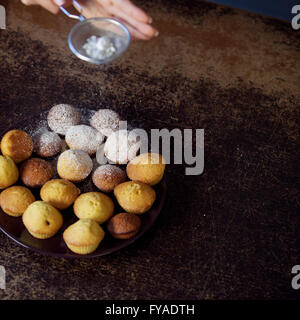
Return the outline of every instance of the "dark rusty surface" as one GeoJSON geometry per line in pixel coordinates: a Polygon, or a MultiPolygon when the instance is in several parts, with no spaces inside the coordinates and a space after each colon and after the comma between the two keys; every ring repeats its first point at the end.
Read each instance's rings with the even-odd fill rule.
{"type": "Polygon", "coordinates": [[[91,260],[65,260],[43,256],[20,247],[0,233],[0,264],[7,268],[7,289],[0,292],[0,299],[223,299],[260,298],[264,299],[295,298],[297,292],[291,288],[292,266],[300,264],[299,239],[299,186],[296,179],[299,168],[300,33],[292,30],[289,24],[236,10],[197,1],[138,1],[153,17],[155,26],[160,30],[160,36],[152,42],[134,42],[122,59],[108,66],[94,67],[78,60],[68,50],[66,42],[67,35],[74,22],[61,15],[54,17],[38,8],[25,8],[15,0],[5,2],[8,13],[8,29],[0,32],[0,117],[1,127],[9,126],[26,114],[47,110],[52,104],[65,102],[93,109],[103,106],[117,110],[125,118],[145,128],[205,128],[205,172],[200,176],[184,176],[184,166],[172,165],[167,169],[168,199],[162,213],[154,227],[135,244],[115,254],[91,260]]]}

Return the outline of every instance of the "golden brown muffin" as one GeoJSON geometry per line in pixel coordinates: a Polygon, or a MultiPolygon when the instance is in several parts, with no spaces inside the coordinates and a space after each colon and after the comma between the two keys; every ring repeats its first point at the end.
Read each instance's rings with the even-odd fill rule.
{"type": "Polygon", "coordinates": [[[123,209],[129,213],[142,214],[148,211],[152,206],[156,198],[156,194],[154,189],[150,186],[144,183],[136,181],[130,181],[117,185],[114,190],[114,194],[118,202],[123,209]]]}
{"type": "Polygon", "coordinates": [[[74,212],[76,216],[80,219],[90,219],[95,221],[101,224],[108,220],[112,216],[114,209],[114,204],[112,200],[106,195],[102,193],[98,192],[89,192],[81,195],[75,200],[74,207],[74,212]]]}
{"type": "Polygon", "coordinates": [[[61,151],[63,144],[63,142],[57,133],[48,131],[49,130],[42,130],[34,135],[33,140],[34,146],[34,150],[39,156],[44,157],[51,157],[57,154],[61,151]]]}
{"type": "Polygon", "coordinates": [[[103,165],[98,167],[94,172],[92,176],[92,180],[98,189],[104,192],[112,192],[115,187],[119,184],[126,181],[126,173],[120,168],[114,165],[106,164],[108,165],[103,165]]]}
{"type": "Polygon", "coordinates": [[[76,253],[81,254],[87,254],[91,253],[96,250],[100,243],[103,239],[105,235],[104,231],[98,223],[92,220],[86,219],[82,219],[69,226],[63,233],[63,238],[66,244],[70,250],[76,253]]]}
{"type": "Polygon", "coordinates": [[[131,180],[143,182],[150,185],[155,185],[160,182],[164,174],[165,168],[165,162],[161,154],[153,153],[145,153],[138,156],[129,162],[127,166],[126,171],[128,176],[131,180]]]}
{"type": "Polygon", "coordinates": [[[18,180],[19,176],[19,172],[17,167],[13,160],[10,157],[6,156],[0,156],[0,189],[3,189],[8,187],[15,183],[18,180]]]}
{"type": "Polygon", "coordinates": [[[76,150],[66,150],[59,156],[57,164],[57,172],[61,178],[69,180],[73,182],[79,182],[84,180],[91,173],[93,166],[92,160],[88,154],[84,151],[74,149],[76,150]]]}
{"type": "Polygon", "coordinates": [[[11,216],[18,217],[22,215],[29,205],[35,201],[35,197],[34,196],[28,188],[21,186],[13,186],[4,190],[0,195],[0,205],[3,211],[9,215],[11,216]]]}
{"type": "Polygon", "coordinates": [[[131,238],[135,235],[137,234],[140,229],[141,225],[141,219],[137,216],[135,214],[129,213],[119,213],[111,218],[107,224],[107,228],[110,233],[114,238],[121,239],[127,239],[131,238]]]}
{"type": "Polygon", "coordinates": [[[23,222],[30,234],[36,238],[41,239],[46,239],[51,237],[56,234],[61,227],[63,223],[63,219],[62,214],[58,210],[48,203],[43,201],[35,201],[27,207],[22,217],[23,222]]]}
{"type": "Polygon", "coordinates": [[[33,144],[32,140],[29,135],[25,132],[21,130],[9,130],[3,137],[1,141],[1,150],[3,155],[5,156],[9,156],[16,162],[14,163],[19,163],[29,158],[31,155],[33,151],[33,144]]]}
{"type": "Polygon", "coordinates": [[[46,161],[42,159],[36,158],[31,158],[24,162],[21,166],[20,171],[20,175],[21,179],[25,185],[29,187],[36,188],[40,187],[53,177],[54,173],[54,171],[51,165],[46,161]]]}
{"type": "Polygon", "coordinates": [[[40,194],[42,200],[48,202],[56,208],[62,210],[67,208],[72,205],[80,193],[80,189],[79,189],[71,182],[67,180],[63,179],[54,179],[45,183],[41,189],[40,194]]]}

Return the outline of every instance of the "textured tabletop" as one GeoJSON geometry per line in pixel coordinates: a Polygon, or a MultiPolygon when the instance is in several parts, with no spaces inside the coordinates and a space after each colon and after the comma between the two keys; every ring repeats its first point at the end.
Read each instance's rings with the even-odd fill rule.
{"type": "Polygon", "coordinates": [[[299,229],[299,189],[296,183],[299,164],[300,48],[300,32],[293,31],[290,24],[253,14],[199,1],[135,1],[149,12],[160,32],[159,37],[149,42],[135,42],[121,59],[107,66],[95,67],[75,58],[67,48],[67,34],[75,22],[61,14],[54,16],[37,7],[26,8],[18,0],[0,1],[7,8],[7,30],[0,30],[0,127],[9,126],[34,110],[47,110],[54,104],[64,102],[93,109],[105,107],[117,110],[123,117],[147,129],[156,128],[205,129],[205,170],[201,176],[185,176],[185,165],[169,165],[167,171],[168,197],[161,215],[151,230],[134,244],[112,255],[88,260],[66,260],[40,255],[21,247],[0,233],[0,264],[6,267],[6,290],[0,290],[0,299],[247,299],[294,298],[297,292],[291,288],[291,268],[300,262],[299,229]]]}

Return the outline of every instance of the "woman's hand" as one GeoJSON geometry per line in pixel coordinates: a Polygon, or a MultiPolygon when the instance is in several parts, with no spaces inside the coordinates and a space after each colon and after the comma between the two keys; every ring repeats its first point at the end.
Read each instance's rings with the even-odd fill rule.
{"type": "MultiPolygon", "coordinates": [[[[137,39],[148,40],[158,35],[158,31],[150,25],[152,21],[151,17],[148,15],[141,9],[136,6],[129,0],[78,0],[78,2],[82,8],[82,13],[86,18],[97,17],[114,17],[123,22],[129,30],[133,38],[137,39]]],[[[40,5],[49,11],[55,14],[59,12],[59,6],[62,5],[65,7],[71,4],[72,0],[21,0],[24,5],[40,5]]]]}

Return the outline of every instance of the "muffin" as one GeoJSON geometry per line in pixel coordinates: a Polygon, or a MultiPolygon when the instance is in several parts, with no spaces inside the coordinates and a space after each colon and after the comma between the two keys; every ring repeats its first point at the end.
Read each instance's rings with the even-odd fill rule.
{"type": "Polygon", "coordinates": [[[107,228],[110,233],[114,238],[121,239],[127,239],[131,238],[135,235],[137,234],[140,229],[141,225],[141,219],[137,216],[135,214],[129,213],[119,213],[111,218],[107,224],[107,228]]]}
{"type": "Polygon", "coordinates": [[[79,182],[84,180],[91,173],[93,166],[92,160],[88,154],[84,151],[74,149],[76,150],[67,150],[62,153],[59,157],[57,163],[57,172],[61,178],[69,180],[73,182],[79,182]]]}
{"type": "Polygon", "coordinates": [[[0,205],[3,211],[9,215],[11,216],[18,217],[22,215],[29,205],[35,201],[35,197],[34,196],[28,188],[21,186],[13,186],[4,190],[0,195],[0,205]]]}
{"type": "Polygon", "coordinates": [[[89,192],[81,195],[75,200],[74,207],[74,212],[76,216],[80,219],[90,219],[95,221],[101,224],[108,220],[113,214],[114,208],[114,204],[112,200],[106,195],[102,193],[98,192],[89,192]]]}
{"type": "Polygon", "coordinates": [[[70,149],[77,149],[82,150],[86,152],[90,155],[94,155],[103,142],[104,136],[99,132],[95,129],[89,126],[85,125],[75,125],[77,126],[72,126],[67,130],[65,138],[66,142],[70,149]]]}
{"type": "Polygon", "coordinates": [[[61,179],[54,179],[49,181],[44,184],[40,191],[40,195],[42,200],[47,202],[53,206],[58,209],[63,210],[67,208],[72,205],[80,193],[80,190],[71,182],[67,180],[61,179]]]}
{"type": "Polygon", "coordinates": [[[46,239],[51,237],[56,234],[61,227],[63,223],[63,219],[62,215],[58,210],[48,203],[43,201],[35,201],[27,207],[22,217],[23,222],[29,233],[34,237],[40,239],[46,239]]]}
{"type": "Polygon", "coordinates": [[[144,183],[136,181],[127,181],[116,186],[114,190],[114,194],[120,206],[126,211],[130,213],[142,214],[148,211],[152,206],[156,198],[156,194],[154,189],[150,186],[144,183]]]}
{"type": "Polygon", "coordinates": [[[112,192],[115,187],[119,184],[126,181],[126,173],[120,168],[114,165],[106,164],[108,165],[103,165],[98,167],[94,172],[92,176],[92,180],[96,187],[100,190],[104,192],[112,192]]]}
{"type": "Polygon", "coordinates": [[[90,122],[91,126],[93,127],[104,135],[108,137],[109,136],[114,132],[118,130],[120,125],[120,118],[118,114],[114,111],[109,109],[99,109],[94,115],[91,119],[90,122]]]}
{"type": "Polygon", "coordinates": [[[33,151],[33,144],[32,140],[29,135],[25,132],[21,130],[9,130],[3,137],[1,141],[1,150],[3,155],[5,156],[9,156],[13,159],[15,163],[19,163],[29,158],[31,155],[33,151]]]}
{"type": "Polygon", "coordinates": [[[164,174],[165,168],[165,162],[163,158],[160,154],[154,153],[144,153],[131,160],[128,164],[126,170],[128,176],[131,180],[143,182],[150,185],[155,185],[160,182],[164,174]]]}
{"type": "Polygon", "coordinates": [[[48,124],[52,131],[62,135],[65,135],[69,127],[76,125],[80,123],[80,115],[78,111],[73,107],[71,105],[65,104],[60,104],[53,106],[50,110],[47,119],[48,120],[48,124]]]}
{"type": "Polygon", "coordinates": [[[104,153],[107,158],[111,161],[118,164],[126,164],[135,157],[140,148],[141,144],[139,137],[134,131],[120,130],[111,134],[107,139],[104,146],[104,153]]]}
{"type": "Polygon", "coordinates": [[[6,156],[0,156],[0,189],[3,189],[8,187],[15,183],[18,180],[19,176],[19,172],[17,167],[13,160],[10,157],[6,156]]]}
{"type": "Polygon", "coordinates": [[[92,220],[86,219],[82,219],[69,226],[63,233],[63,238],[66,244],[70,250],[78,254],[87,254],[91,253],[96,250],[100,243],[103,239],[105,235],[104,231],[98,223],[92,220]]]}
{"type": "Polygon", "coordinates": [[[20,172],[20,176],[22,181],[26,186],[34,188],[38,188],[45,184],[45,183],[53,177],[54,173],[54,171],[51,165],[46,161],[42,159],[36,158],[32,158],[27,160],[21,165],[20,172]]]}
{"type": "Polygon", "coordinates": [[[34,135],[33,139],[34,147],[34,152],[40,156],[43,157],[50,157],[54,156],[60,152],[62,148],[62,141],[58,134],[54,132],[51,132],[47,130],[42,130],[34,135]]]}

